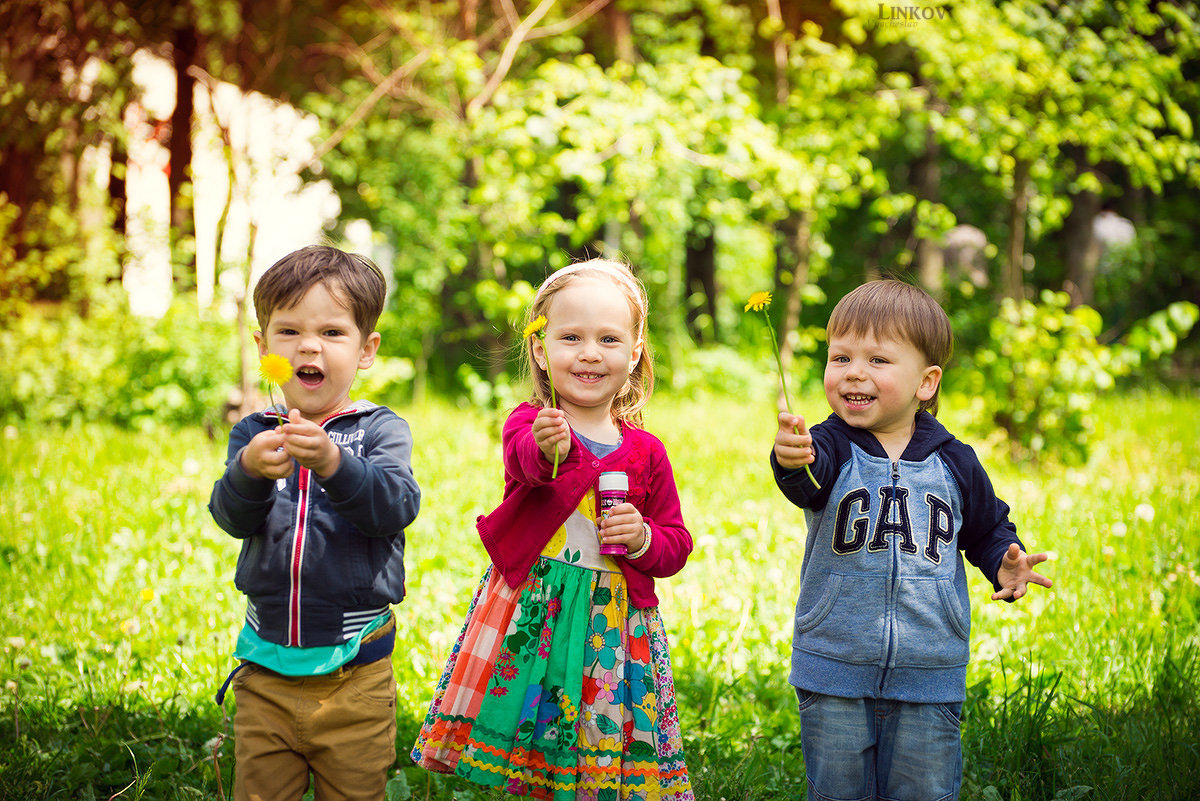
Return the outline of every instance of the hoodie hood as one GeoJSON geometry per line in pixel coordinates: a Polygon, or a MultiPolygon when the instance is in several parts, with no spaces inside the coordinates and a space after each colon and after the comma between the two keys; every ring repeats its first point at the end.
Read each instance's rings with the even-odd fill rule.
{"type": "MultiPolygon", "coordinates": [[[[900,459],[906,461],[921,462],[956,438],[930,413],[922,411],[916,414],[913,434],[900,459]]],[[[823,424],[834,428],[848,440],[859,447],[868,455],[881,458],[889,458],[880,441],[868,430],[851,426],[835,414],[831,414],[823,424]]]]}

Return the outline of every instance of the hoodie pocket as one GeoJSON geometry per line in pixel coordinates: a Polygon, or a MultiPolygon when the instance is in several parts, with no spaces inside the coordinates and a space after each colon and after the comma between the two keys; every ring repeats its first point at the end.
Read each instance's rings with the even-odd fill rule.
{"type": "Polygon", "coordinates": [[[880,662],[883,654],[884,601],[879,576],[833,573],[823,582],[806,585],[802,588],[797,606],[794,630],[794,646],[800,650],[844,662],[855,664],[871,664],[880,662]]]}
{"type": "Polygon", "coordinates": [[[897,638],[894,664],[899,667],[961,667],[967,663],[969,656],[969,606],[959,600],[951,577],[910,579],[902,580],[897,607],[897,638]]]}

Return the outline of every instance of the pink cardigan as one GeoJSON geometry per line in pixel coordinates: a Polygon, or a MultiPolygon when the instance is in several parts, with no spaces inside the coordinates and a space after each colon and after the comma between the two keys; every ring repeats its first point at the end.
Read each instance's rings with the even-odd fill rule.
{"type": "Polygon", "coordinates": [[[642,609],[659,603],[654,591],[654,577],[669,577],[682,569],[692,549],[692,539],[683,522],[673,472],[661,441],[646,431],[624,425],[621,445],[604,459],[593,456],[573,434],[571,450],[560,463],[558,477],[551,482],[552,463],[546,459],[534,441],[531,428],[539,408],[524,402],[508,416],[502,436],[506,485],[503,500],[495,510],[478,518],[477,529],[489,556],[510,587],[516,588],[523,582],[547,543],[578,505],[588,488],[594,488],[601,472],[620,469],[628,473],[630,485],[627,500],[637,508],[652,530],[650,549],[636,561],[617,557],[629,588],[631,604],[642,609]]]}

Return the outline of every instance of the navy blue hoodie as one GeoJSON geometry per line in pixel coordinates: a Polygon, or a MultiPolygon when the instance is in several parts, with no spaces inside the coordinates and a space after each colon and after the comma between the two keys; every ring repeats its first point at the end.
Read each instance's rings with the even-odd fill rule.
{"type": "Polygon", "coordinates": [[[247,620],[262,639],[292,648],[339,645],[404,596],[404,530],[417,516],[421,494],[410,468],[412,441],[407,423],[388,408],[361,401],[321,422],[332,441],[343,449],[338,470],[323,480],[299,464],[290,477],[276,481],[249,476],[241,467],[240,452],[257,433],[276,427],[276,417],[255,412],[237,423],[230,434],[226,472],[214,485],[209,508],[220,528],[243,541],[236,568],[235,585],[248,596],[247,620]]]}
{"type": "Polygon", "coordinates": [[[808,691],[849,698],[869,697],[924,703],[951,703],[965,700],[965,673],[969,654],[970,610],[963,555],[995,584],[1000,563],[1010,543],[1021,544],[1008,517],[1009,507],[996,497],[989,479],[972,449],[956,439],[929,413],[919,412],[913,436],[899,460],[892,462],[872,432],[850,426],[835,415],[811,428],[817,459],[811,467],[821,489],[816,488],[804,470],[787,471],[771,458],[777,484],[787,498],[806,512],[807,536],[794,624],[791,684],[808,691]]]}

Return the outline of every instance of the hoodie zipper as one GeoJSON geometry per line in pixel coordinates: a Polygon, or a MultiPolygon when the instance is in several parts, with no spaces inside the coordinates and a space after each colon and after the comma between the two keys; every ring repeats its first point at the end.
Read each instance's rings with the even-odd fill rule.
{"type": "Polygon", "coordinates": [[[290,564],[289,623],[288,645],[298,647],[301,641],[301,580],[303,557],[309,516],[310,472],[308,468],[299,467],[298,474],[297,518],[294,531],[290,564]]]}
{"type": "MultiPolygon", "coordinates": [[[[301,612],[302,590],[302,571],[309,519],[311,515],[311,472],[308,468],[298,467],[297,476],[297,512],[293,535],[292,549],[289,568],[288,637],[288,646],[300,647],[302,639],[301,612]]],[[[356,404],[344,410],[334,413],[320,422],[320,426],[325,430],[327,424],[339,417],[359,411],[356,404]]]]}
{"type": "MultiPolygon", "coordinates": [[[[889,542],[889,552],[891,567],[886,608],[886,648],[883,669],[880,674],[878,691],[882,694],[887,673],[892,666],[896,642],[896,608],[899,586],[899,545],[897,537],[890,537],[889,542]]],[[[895,460],[891,462],[892,498],[891,513],[896,515],[897,509],[895,501],[900,476],[899,461],[895,460]]]]}

